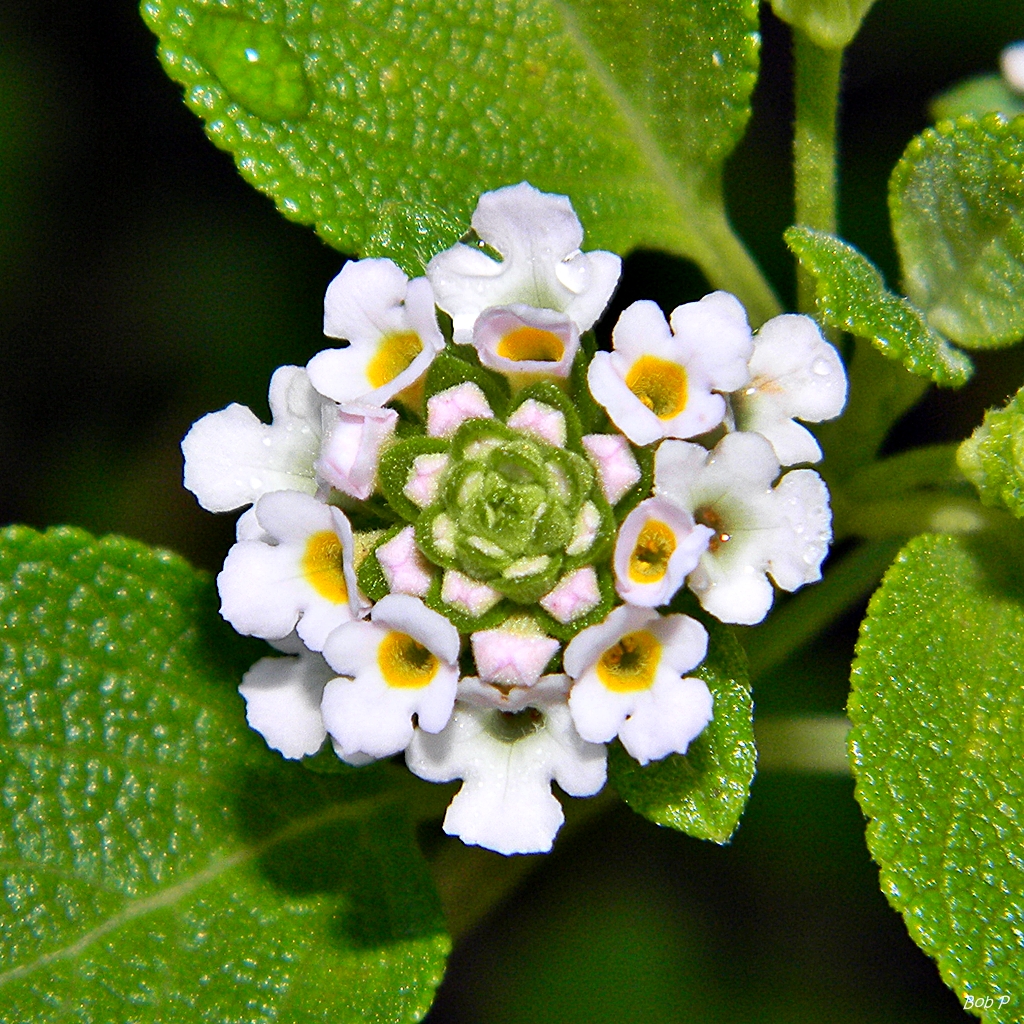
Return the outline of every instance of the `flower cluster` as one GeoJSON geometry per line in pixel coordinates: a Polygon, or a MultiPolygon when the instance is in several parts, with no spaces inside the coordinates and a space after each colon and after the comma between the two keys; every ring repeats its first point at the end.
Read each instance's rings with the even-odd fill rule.
{"type": "Polygon", "coordinates": [[[267,639],[285,656],[259,660],[240,685],[250,725],[288,759],[314,755],[329,740],[337,757],[356,766],[403,752],[410,770],[426,780],[464,782],[444,818],[447,833],[506,854],[547,851],[564,817],[551,782],[572,796],[592,796],[605,784],[606,744],[616,739],[641,764],[685,751],[714,715],[712,694],[693,672],[706,656],[709,635],[701,622],[668,606],[688,586],[707,612],[727,623],[756,624],[773,603],[773,584],[790,591],[816,579],[831,536],[827,490],[817,472],[794,465],[820,460],[817,441],[797,420],[816,422],[840,413],[847,383],[838,355],[806,316],[779,316],[752,333],[740,302],[722,291],[676,308],[667,319],[652,301],[628,306],[613,329],[611,351],[596,351],[591,330],[619,282],[620,258],[607,252],[581,252],[582,228],[567,198],[541,193],[524,183],[482,195],[466,239],[430,260],[424,277],[411,280],[389,259],[348,262],[326,292],[325,333],[348,344],[321,352],[304,368],[280,367],[270,382],[271,426],[236,404],[198,420],[183,442],[186,485],[208,510],[246,509],[218,580],[223,615],[238,631],[267,639]]]}

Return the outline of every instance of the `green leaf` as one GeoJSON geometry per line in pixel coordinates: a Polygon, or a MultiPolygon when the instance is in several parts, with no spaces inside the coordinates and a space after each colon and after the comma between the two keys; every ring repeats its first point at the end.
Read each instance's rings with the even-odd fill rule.
{"type": "Polygon", "coordinates": [[[725,844],[734,833],[747,800],[756,765],[752,718],[753,711],[744,653],[730,628],[694,611],[687,601],[686,611],[700,618],[710,632],[709,654],[693,675],[706,681],[714,699],[713,720],[693,742],[685,756],[673,755],[642,767],[616,743],[609,748],[609,779],[626,803],[639,813],[659,825],[671,827],[696,837],[725,844]]]}
{"type": "Polygon", "coordinates": [[[966,1004],[991,1022],[1020,1021],[1024,1010],[1024,943],[1020,923],[1024,908],[1024,719],[1024,593],[1020,555],[992,541],[927,535],[913,539],[899,556],[870,603],[858,646],[849,712],[854,725],[851,740],[858,799],[869,820],[867,842],[881,869],[881,885],[890,902],[902,913],[913,939],[937,960],[943,977],[966,1004]]]}
{"type": "Polygon", "coordinates": [[[832,235],[802,227],[791,227],[784,233],[785,240],[802,265],[815,278],[817,311],[825,323],[869,340],[887,357],[898,360],[911,372],[947,386],[960,386],[969,379],[973,368],[969,357],[953,348],[928,325],[920,311],[907,301],[888,290],[878,269],[855,248],[832,235]]]}
{"type": "Polygon", "coordinates": [[[890,204],[894,235],[901,258],[907,295],[924,312],[932,326],[966,348],[991,348],[1017,342],[1024,332],[1024,232],[1024,117],[1008,122],[998,115],[989,115],[977,121],[965,117],[955,122],[943,122],[912,140],[890,179],[890,204]]]}
{"type": "Polygon", "coordinates": [[[1024,387],[1003,408],[986,411],[983,423],[962,443],[957,453],[957,463],[962,472],[977,487],[983,504],[1008,508],[1017,518],[1024,518],[1024,387]]]}
{"type": "Polygon", "coordinates": [[[754,318],[773,315],[777,303],[726,222],[721,193],[721,167],[745,129],[758,65],[757,0],[711,0],[698,4],[659,0],[639,6],[595,0],[429,0],[308,3],[304,0],[143,0],[143,15],[160,40],[160,58],[217,145],[232,153],[243,176],[272,197],[287,217],[314,226],[329,243],[350,254],[391,256],[411,274],[465,232],[480,192],[527,178],[540,189],[570,194],[588,232],[587,246],[623,252],[638,246],[666,249],[695,259],[713,282],[744,298],[754,318]]]}
{"type": "Polygon", "coordinates": [[[803,32],[818,46],[828,49],[842,48],[848,45],[856,35],[867,12],[876,0],[772,0],[772,8],[777,17],[803,32]]]}
{"type": "Polygon", "coordinates": [[[252,643],[238,641],[218,618],[212,581],[176,557],[117,537],[97,541],[81,531],[10,528],[0,536],[3,710],[0,720],[0,762],[4,797],[0,810],[0,868],[5,896],[0,911],[0,1018],[7,1022],[179,1023],[417,1021],[428,1008],[448,950],[439,907],[386,764],[324,777],[282,760],[248,729],[236,682],[252,657],[252,643]]]}
{"type": "Polygon", "coordinates": [[[934,120],[953,120],[962,116],[981,117],[989,113],[999,113],[1009,118],[1024,114],[1024,97],[1010,89],[1003,77],[997,74],[986,74],[964,80],[934,98],[930,105],[930,114],[934,120]]]}

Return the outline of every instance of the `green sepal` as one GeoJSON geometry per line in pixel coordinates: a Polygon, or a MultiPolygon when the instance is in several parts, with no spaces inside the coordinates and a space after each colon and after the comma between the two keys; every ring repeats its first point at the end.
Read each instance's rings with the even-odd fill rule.
{"type": "Polygon", "coordinates": [[[601,599],[599,603],[591,610],[568,623],[562,623],[539,606],[533,611],[536,619],[545,632],[566,643],[583,629],[603,621],[611,611],[617,602],[613,573],[607,565],[594,565],[601,599]]]}
{"type": "Polygon", "coordinates": [[[640,478],[637,483],[624,494],[615,505],[613,510],[617,521],[621,523],[632,510],[644,499],[651,496],[654,479],[654,467],[657,444],[644,447],[637,446],[630,443],[630,448],[636,461],[641,474],[640,478]]]}
{"type": "Polygon", "coordinates": [[[1015,517],[1024,518],[1024,387],[1003,408],[988,410],[981,425],[960,446],[957,453],[957,465],[979,492],[982,503],[989,506],[1006,507],[1015,517]]]}
{"type": "Polygon", "coordinates": [[[674,754],[642,767],[616,742],[609,747],[609,781],[630,807],[655,823],[722,844],[731,839],[745,807],[756,768],[756,753],[753,731],[753,707],[749,685],[746,657],[731,628],[700,612],[690,594],[682,592],[670,603],[668,611],[684,611],[701,621],[710,632],[707,658],[689,675],[704,680],[714,697],[713,720],[690,745],[686,755],[674,754]]]}
{"type": "Polygon", "coordinates": [[[393,539],[397,534],[407,527],[404,523],[392,527],[383,534],[356,569],[357,583],[360,591],[369,599],[374,602],[378,601],[390,592],[390,588],[376,554],[377,549],[382,545],[393,539]]]}
{"type": "Polygon", "coordinates": [[[615,431],[605,409],[594,399],[589,389],[588,374],[590,364],[597,349],[596,337],[592,331],[582,333],[580,340],[580,348],[573,362],[569,378],[574,403],[583,434],[615,431]]]}
{"type": "Polygon", "coordinates": [[[965,348],[991,348],[1015,343],[1024,333],[1024,240],[1024,116],[1009,122],[993,113],[978,120],[964,117],[955,122],[944,121],[913,139],[892,173],[889,190],[893,232],[903,269],[903,284],[911,301],[926,314],[929,324],[965,348]]]}
{"type": "Polygon", "coordinates": [[[503,376],[471,360],[476,354],[472,346],[451,346],[437,355],[428,369],[425,381],[425,394],[427,399],[438,393],[467,382],[475,383],[484,394],[496,417],[504,420],[509,406],[510,390],[508,382],[503,376]]]}
{"type": "Polygon", "coordinates": [[[1019,1024],[1024,1000],[1020,906],[1024,883],[1024,688],[1021,684],[1024,644],[1024,555],[1008,536],[993,533],[968,536],[918,535],[901,551],[870,602],[857,647],[848,712],[853,725],[850,743],[857,798],[868,820],[867,843],[880,869],[882,892],[902,915],[913,940],[936,960],[943,978],[965,1004],[973,1003],[988,1024],[1019,1024]]]}
{"type": "Polygon", "coordinates": [[[963,116],[979,118],[990,113],[998,113],[1007,118],[1015,117],[1024,114],[1024,97],[1010,89],[1003,77],[998,74],[985,74],[963,80],[934,98],[930,103],[929,110],[933,120],[954,120],[963,116]]]}
{"type": "Polygon", "coordinates": [[[536,381],[518,391],[508,411],[507,419],[526,401],[531,399],[548,406],[563,414],[566,428],[566,447],[578,453],[581,449],[581,428],[580,419],[572,400],[563,388],[552,381],[536,381]]]}
{"type": "Polygon", "coordinates": [[[905,299],[888,290],[878,269],[856,249],[835,236],[802,227],[791,227],[783,234],[788,246],[815,280],[817,312],[824,323],[868,340],[887,357],[899,361],[911,372],[945,386],[962,386],[970,377],[974,368],[968,356],[950,346],[940,334],[929,326],[922,312],[905,299]]]}
{"type": "Polygon", "coordinates": [[[517,578],[511,578],[504,574],[488,581],[490,585],[517,604],[531,605],[553,588],[560,576],[564,557],[555,551],[544,556],[548,561],[544,569],[530,575],[517,578]]]}
{"type": "Polygon", "coordinates": [[[404,488],[408,482],[413,462],[420,455],[445,453],[450,449],[446,440],[418,435],[398,442],[385,449],[380,458],[378,469],[378,485],[391,509],[399,516],[409,522],[416,523],[421,514],[421,509],[404,494],[404,488]]]}
{"type": "Polygon", "coordinates": [[[445,616],[461,634],[467,634],[499,626],[515,609],[512,603],[504,599],[500,601],[490,609],[478,616],[472,616],[466,612],[444,601],[442,595],[443,578],[437,576],[432,582],[424,599],[424,604],[445,616]]]}
{"type": "Polygon", "coordinates": [[[589,502],[593,503],[600,517],[600,522],[591,545],[583,552],[573,555],[567,553],[563,569],[563,574],[585,564],[603,561],[610,555],[617,536],[618,525],[612,509],[601,492],[599,485],[595,485],[583,506],[589,502]]]}

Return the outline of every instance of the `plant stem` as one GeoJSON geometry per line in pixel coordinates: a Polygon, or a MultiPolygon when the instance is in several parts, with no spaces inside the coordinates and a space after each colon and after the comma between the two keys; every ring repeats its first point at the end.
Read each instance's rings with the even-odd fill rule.
{"type": "MultiPolygon", "coordinates": [[[[836,132],[842,49],[824,49],[813,42],[798,29],[794,28],[795,94],[794,172],[795,182],[795,224],[835,234],[837,181],[836,132]]],[[[798,267],[798,311],[809,313],[815,309],[813,277],[798,267]]]]}

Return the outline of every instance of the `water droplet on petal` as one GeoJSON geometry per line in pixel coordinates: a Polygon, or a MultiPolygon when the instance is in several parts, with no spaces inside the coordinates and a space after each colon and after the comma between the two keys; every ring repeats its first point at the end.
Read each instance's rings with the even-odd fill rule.
{"type": "Polygon", "coordinates": [[[825,359],[819,358],[814,361],[811,368],[813,373],[820,376],[827,376],[830,372],[830,365],[825,359]]]}
{"type": "Polygon", "coordinates": [[[301,58],[274,26],[232,15],[207,13],[197,17],[191,42],[198,56],[219,80],[232,100],[263,119],[276,121],[300,119],[308,113],[311,97],[301,58]]]}

